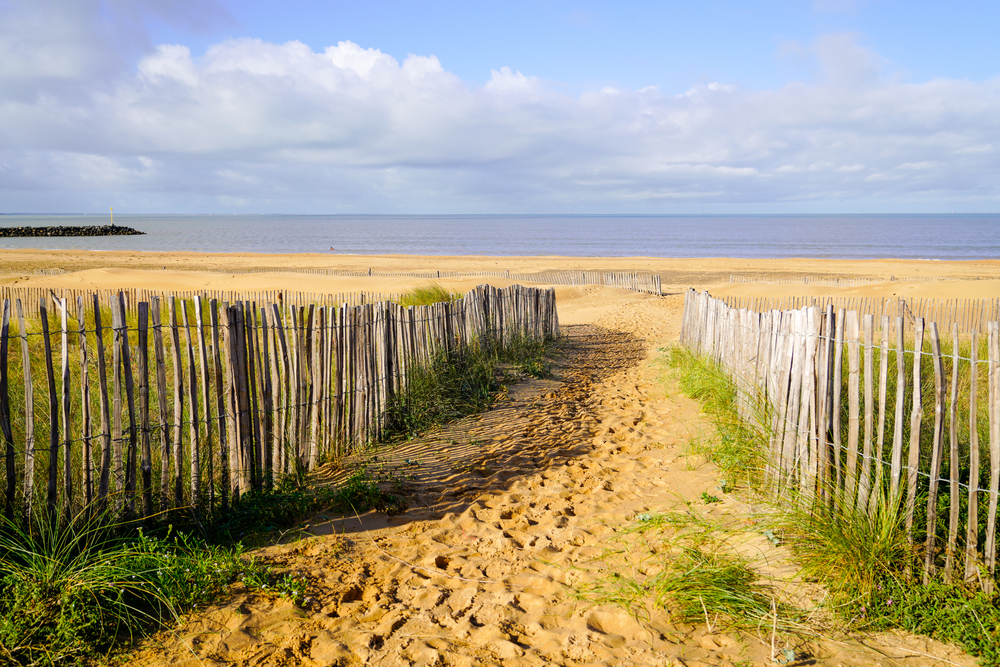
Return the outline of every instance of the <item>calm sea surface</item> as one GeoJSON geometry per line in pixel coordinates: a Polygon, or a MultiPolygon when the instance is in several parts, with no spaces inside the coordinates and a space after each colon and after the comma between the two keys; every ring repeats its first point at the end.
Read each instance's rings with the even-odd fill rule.
{"type": "MultiPolygon", "coordinates": [[[[1000,214],[901,215],[725,215],[679,216],[615,215],[344,216],[334,215],[115,215],[115,222],[147,232],[144,236],[114,237],[0,238],[0,248],[27,248],[109,250],[290,253],[331,251],[350,254],[632,256],[773,258],[777,257],[963,259],[1000,258],[1000,214]]],[[[108,224],[108,216],[0,215],[0,226],[87,225],[108,224]]]]}

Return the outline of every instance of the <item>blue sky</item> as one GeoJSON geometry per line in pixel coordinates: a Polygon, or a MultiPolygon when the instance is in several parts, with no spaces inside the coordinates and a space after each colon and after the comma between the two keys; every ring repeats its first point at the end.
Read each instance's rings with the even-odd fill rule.
{"type": "Polygon", "coordinates": [[[936,3],[835,0],[752,2],[412,2],[125,0],[0,0],[0,212],[98,212],[113,204],[121,212],[442,213],[605,212],[652,213],[1000,211],[1000,42],[992,33],[1000,22],[1000,2],[936,3]]]}

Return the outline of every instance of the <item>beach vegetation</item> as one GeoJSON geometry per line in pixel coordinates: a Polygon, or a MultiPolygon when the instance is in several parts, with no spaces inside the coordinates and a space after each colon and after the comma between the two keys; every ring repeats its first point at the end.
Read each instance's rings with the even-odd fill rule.
{"type": "Polygon", "coordinates": [[[594,581],[576,586],[573,593],[578,599],[595,604],[612,604],[620,606],[641,621],[654,621],[656,614],[665,612],[674,623],[691,625],[704,623],[710,631],[735,630],[766,637],[776,651],[796,653],[797,635],[806,631],[804,612],[786,601],[764,578],[752,562],[735,549],[731,540],[735,529],[696,511],[688,502],[681,509],[638,514],[617,530],[601,558],[601,575],[594,581]]]}
{"type": "Polygon", "coordinates": [[[78,664],[107,655],[117,647],[130,644],[134,638],[175,620],[184,613],[221,597],[232,582],[247,577],[263,577],[258,562],[244,556],[242,548],[213,545],[198,537],[168,528],[159,536],[150,535],[139,526],[115,523],[97,512],[80,514],[64,524],[39,517],[27,525],[7,519],[0,519],[0,654],[5,664],[36,665],[78,664]]]}
{"type": "Polygon", "coordinates": [[[398,304],[405,307],[430,305],[438,303],[456,301],[461,299],[464,296],[456,291],[448,290],[437,283],[432,282],[426,285],[416,287],[411,290],[400,295],[396,300],[398,304]]]}
{"type": "Polygon", "coordinates": [[[525,376],[546,377],[551,373],[551,365],[546,355],[550,341],[526,336],[508,336],[501,344],[498,340],[482,339],[464,347],[440,352],[427,363],[408,369],[406,390],[393,398],[387,410],[386,433],[390,438],[411,437],[431,427],[458,418],[486,410],[499,397],[505,393],[507,385],[525,376]]]}
{"type": "MultiPolygon", "coordinates": [[[[757,519],[776,543],[787,544],[801,568],[802,578],[822,583],[829,593],[825,605],[848,631],[877,631],[897,629],[926,635],[961,646],[985,665],[1000,665],[1000,594],[984,591],[979,582],[991,576],[981,566],[971,582],[960,576],[946,583],[940,572],[926,584],[922,583],[923,545],[927,527],[918,511],[909,533],[900,492],[892,493],[886,475],[880,475],[876,467],[871,495],[863,507],[837,487],[818,490],[823,502],[786,502],[776,506],[759,493],[753,498],[763,511],[757,519]]],[[[665,352],[682,392],[701,402],[715,432],[698,441],[698,452],[719,465],[730,480],[736,472],[760,486],[764,482],[764,454],[768,451],[769,433],[767,418],[740,419],[734,384],[717,363],[676,347],[665,352]]],[[[906,376],[909,382],[915,357],[924,378],[922,404],[934,408],[932,356],[907,354],[906,376]]],[[[965,365],[958,374],[959,418],[968,424],[971,367],[965,365]]],[[[915,506],[927,507],[926,481],[921,475],[915,506]]],[[[933,419],[923,419],[920,440],[931,441],[933,419]]],[[[968,465],[968,432],[960,442],[961,465],[968,465]]],[[[939,496],[939,513],[947,517],[947,481],[939,496]]],[[[895,373],[887,375],[887,396],[895,396],[895,373]]],[[[886,409],[886,432],[892,433],[893,406],[886,409]]],[[[928,447],[924,448],[919,470],[929,470],[928,447]]],[[[946,538],[947,522],[938,522],[940,545],[946,538]]],[[[966,359],[971,351],[967,342],[959,345],[958,354],[966,359]]],[[[903,413],[908,421],[913,398],[907,399],[903,413]]],[[[888,351],[889,367],[895,368],[895,351],[888,351]]],[[[979,391],[988,386],[985,377],[979,377],[979,391]]],[[[903,430],[904,442],[909,442],[909,422],[903,430]]],[[[943,354],[949,354],[952,347],[942,340],[943,354]]],[[[849,414],[843,413],[841,421],[846,430],[849,414]]],[[[878,369],[880,350],[875,350],[874,363],[878,369]]],[[[988,442],[988,433],[981,433],[979,443],[988,442]]],[[[987,400],[980,400],[978,410],[986,410],[987,400]]],[[[989,423],[984,413],[978,427],[989,423]]],[[[968,471],[963,467],[960,478],[967,479],[968,471]]],[[[949,478],[946,464],[940,477],[949,478]]],[[[979,529],[985,534],[985,519],[979,529]]]]}

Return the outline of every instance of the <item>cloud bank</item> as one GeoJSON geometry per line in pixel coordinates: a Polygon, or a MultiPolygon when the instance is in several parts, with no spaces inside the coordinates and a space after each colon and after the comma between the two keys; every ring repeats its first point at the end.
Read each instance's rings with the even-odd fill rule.
{"type": "MultiPolygon", "coordinates": [[[[601,89],[573,97],[534,77],[500,66],[483,87],[471,87],[446,70],[435,56],[411,55],[402,61],[346,40],[317,53],[298,41],[278,45],[248,38],[218,43],[196,58],[184,44],[147,44],[137,18],[124,10],[107,18],[107,3],[83,2],[50,8],[59,19],[47,22],[20,3],[0,6],[0,211],[103,210],[108,199],[123,210],[165,212],[232,210],[307,212],[657,212],[768,207],[814,210],[891,208],[995,210],[1000,202],[1000,77],[980,82],[961,80],[904,81],[885,73],[885,64],[853,35],[826,35],[804,49],[815,64],[816,78],[768,90],[749,90],[722,83],[701,84],[681,94],[666,94],[655,86],[636,90],[601,89]],[[113,37],[123,33],[133,35],[127,43],[113,37]]],[[[191,6],[171,4],[169,12],[150,0],[146,12],[162,11],[163,19],[195,24],[206,19],[191,6]]]]}

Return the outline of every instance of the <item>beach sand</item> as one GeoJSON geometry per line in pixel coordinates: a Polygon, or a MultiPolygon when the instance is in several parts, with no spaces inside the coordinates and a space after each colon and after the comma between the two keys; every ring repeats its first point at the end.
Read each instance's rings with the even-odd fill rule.
{"type": "MultiPolygon", "coordinates": [[[[672,511],[692,512],[725,533],[719,547],[745,555],[780,599],[806,608],[822,599],[822,590],[797,580],[786,548],[772,545],[761,533],[753,507],[737,493],[724,493],[718,469],[690,451],[691,440],[712,435],[697,406],[664,377],[661,348],[677,340],[684,291],[692,286],[721,296],[892,295],[963,298],[1000,296],[1000,262],[950,262],[600,258],[343,257],[322,255],[185,255],[14,251],[0,258],[0,284],[82,288],[226,289],[396,292],[428,281],[404,278],[338,278],[288,273],[237,274],[234,269],[365,268],[386,271],[571,270],[660,271],[668,295],[662,298],[599,286],[557,287],[559,315],[566,336],[556,355],[553,379],[528,381],[511,387],[508,396],[486,413],[454,422],[379,455],[379,465],[405,487],[411,509],[397,517],[371,512],[354,518],[317,514],[281,543],[254,552],[278,569],[308,578],[310,600],[301,606],[234,586],[229,600],[191,615],[180,626],[148,639],[129,661],[140,665],[769,665],[785,647],[816,665],[972,665],[976,662],[955,648],[905,633],[846,635],[816,612],[812,620],[821,635],[804,638],[772,633],[770,626],[742,633],[707,615],[703,623],[679,623],[667,611],[648,605],[635,614],[585,595],[614,569],[632,574],[650,565],[630,558],[643,552],[641,543],[621,532],[642,514],[672,511]],[[858,288],[728,283],[730,274],[783,278],[803,276],[897,278],[894,282],[858,288]],[[33,276],[38,268],[75,271],[57,276],[33,276]],[[721,502],[705,502],[704,494],[719,496],[721,502]]],[[[314,474],[315,483],[333,483],[347,474],[343,468],[328,464],[314,474]]],[[[509,280],[441,279],[443,286],[460,290],[485,281],[504,286],[509,280]]]]}

